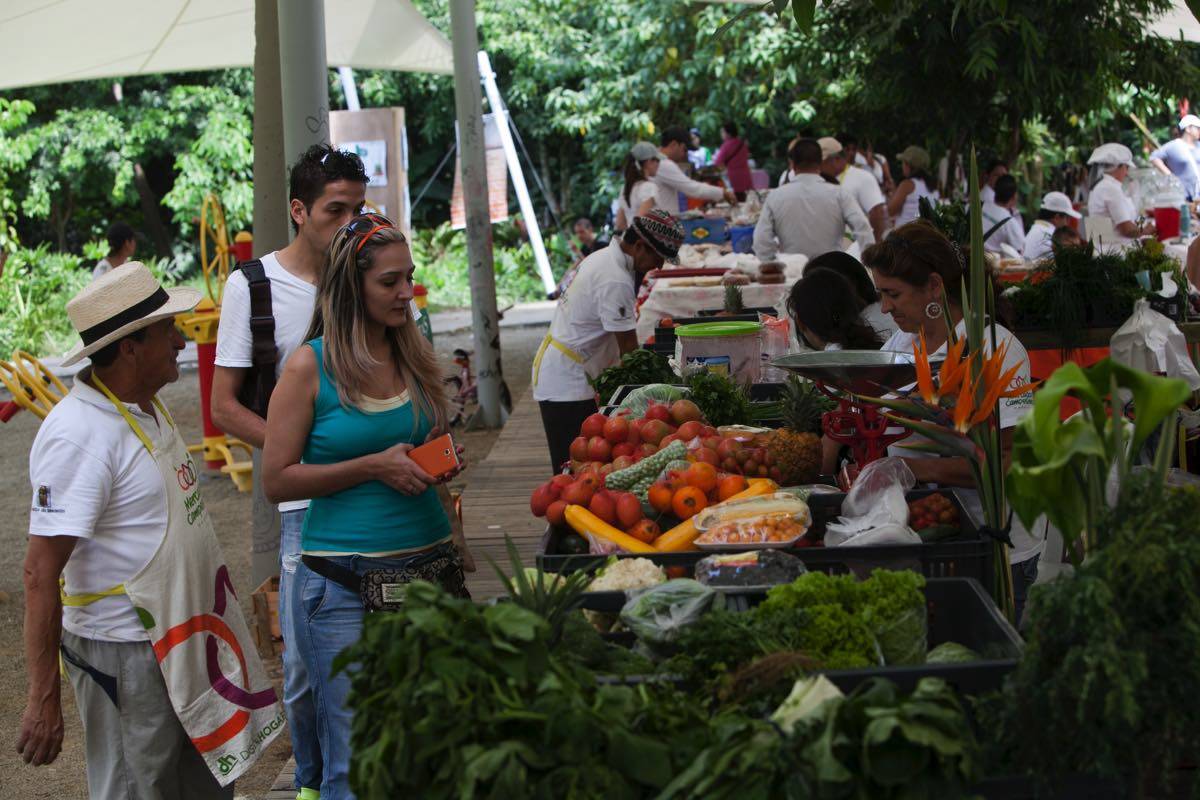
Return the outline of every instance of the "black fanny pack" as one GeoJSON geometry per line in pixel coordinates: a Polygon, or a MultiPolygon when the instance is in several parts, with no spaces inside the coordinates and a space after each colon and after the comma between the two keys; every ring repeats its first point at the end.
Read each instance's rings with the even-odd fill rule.
{"type": "Polygon", "coordinates": [[[358,594],[364,609],[369,612],[398,610],[403,603],[405,586],[412,581],[423,580],[438,584],[455,596],[471,599],[466,587],[461,557],[452,543],[445,542],[424,553],[413,556],[410,562],[398,567],[374,568],[365,570],[360,574],[328,558],[311,555],[302,555],[301,559],[304,565],[317,574],[358,594]]]}

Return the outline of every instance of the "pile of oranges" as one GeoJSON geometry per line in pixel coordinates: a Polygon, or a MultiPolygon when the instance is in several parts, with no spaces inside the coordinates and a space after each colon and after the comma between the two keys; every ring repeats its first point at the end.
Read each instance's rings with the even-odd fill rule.
{"type": "Polygon", "coordinates": [[[686,469],[672,471],[651,486],[647,495],[648,502],[658,513],[671,514],[682,520],[686,520],[713,504],[724,501],[748,488],[747,479],[742,475],[721,473],[711,464],[704,462],[694,462],[686,469]]]}

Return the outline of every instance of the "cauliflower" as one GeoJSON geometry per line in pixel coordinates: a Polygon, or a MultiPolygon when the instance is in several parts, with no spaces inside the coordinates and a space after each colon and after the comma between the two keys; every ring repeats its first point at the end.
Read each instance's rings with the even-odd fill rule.
{"type": "MultiPolygon", "coordinates": [[[[612,591],[629,591],[655,586],[668,580],[664,570],[653,562],[646,558],[620,559],[613,557],[595,576],[588,588],[589,592],[612,591]]],[[[599,612],[584,609],[584,613],[589,622],[601,632],[610,632],[618,620],[618,614],[599,612]]]]}
{"type": "Polygon", "coordinates": [[[589,586],[588,591],[596,592],[603,591],[627,591],[652,587],[667,580],[664,570],[649,559],[641,558],[632,559],[613,559],[598,573],[589,586]]]}

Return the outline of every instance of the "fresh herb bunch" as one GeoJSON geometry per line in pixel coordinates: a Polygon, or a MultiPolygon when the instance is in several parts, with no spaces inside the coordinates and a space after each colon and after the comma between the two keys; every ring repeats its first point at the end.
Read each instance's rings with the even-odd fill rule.
{"type": "Polygon", "coordinates": [[[591,381],[592,386],[603,402],[606,404],[619,387],[626,385],[669,384],[676,383],[678,379],[666,358],[650,350],[638,349],[625,354],[618,365],[607,368],[591,381]]]}
{"type": "Polygon", "coordinates": [[[686,379],[690,397],[700,409],[705,419],[714,427],[739,424],[751,424],[755,418],[755,411],[745,388],[729,378],[702,368],[689,374],[686,379]]]}
{"type": "Polygon", "coordinates": [[[1043,328],[1057,332],[1064,352],[1077,348],[1082,341],[1083,332],[1086,328],[1119,324],[1130,314],[1136,300],[1146,296],[1135,275],[1144,268],[1147,256],[1139,252],[1129,255],[1097,254],[1092,243],[1079,247],[1054,248],[1053,260],[1033,270],[1023,283],[1009,295],[1017,327],[1029,329],[1043,328]]]}
{"type": "MultiPolygon", "coordinates": [[[[968,207],[960,203],[931,203],[927,197],[918,198],[918,211],[919,217],[928,221],[951,240],[964,249],[969,248],[971,239],[970,232],[970,216],[968,207]]],[[[1007,223],[1002,221],[984,231],[984,241],[1007,223]]]]}
{"type": "Polygon", "coordinates": [[[1100,510],[1101,547],[1078,567],[1074,576],[1033,588],[1024,657],[1000,696],[989,706],[995,721],[984,724],[999,729],[999,769],[1022,769],[1046,778],[1075,773],[1114,779],[1130,787],[1128,797],[1143,797],[1154,791],[1168,797],[1180,763],[1193,758],[1200,735],[1200,717],[1195,712],[1195,699],[1200,689],[1200,636],[1200,539],[1196,535],[1196,520],[1200,518],[1200,491],[1167,487],[1150,473],[1139,473],[1130,477],[1114,510],[1100,510]]]}

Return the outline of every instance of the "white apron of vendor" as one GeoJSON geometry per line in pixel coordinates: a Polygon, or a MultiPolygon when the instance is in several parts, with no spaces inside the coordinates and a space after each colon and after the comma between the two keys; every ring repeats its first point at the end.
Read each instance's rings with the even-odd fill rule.
{"type": "MultiPolygon", "coordinates": [[[[199,489],[197,468],[165,407],[155,398],[158,421],[120,401],[93,376],[100,393],[79,379],[70,394],[89,406],[111,405],[124,421],[120,450],[131,451],[131,468],[148,484],[158,481],[162,488],[156,501],[150,491],[139,503],[141,517],[163,517],[148,507],[161,502],[166,523],[156,537],[149,529],[140,541],[124,542],[117,537],[96,537],[75,549],[64,572],[64,628],[80,636],[121,641],[150,641],[178,720],[222,787],[245,772],[283,728],[285,718],[251,639],[199,489]],[[112,584],[124,574],[124,583],[112,584]],[[102,569],[105,562],[117,568],[102,569]]],[[[53,511],[57,499],[46,490],[45,507],[53,511]]]]}
{"type": "Polygon", "coordinates": [[[532,370],[534,398],[538,401],[570,402],[593,399],[595,392],[588,380],[619,361],[620,353],[615,334],[636,330],[635,308],[636,304],[633,259],[622,251],[619,238],[614,238],[607,247],[592,254],[581,262],[571,283],[563,289],[548,333],[535,357],[532,370]]]}
{"type": "MultiPolygon", "coordinates": [[[[1046,527],[1043,518],[1035,522],[1037,536],[1033,536],[1014,513],[1012,519],[1010,536],[1013,544],[1009,554],[1010,564],[1021,563],[1039,554],[1044,546],[1046,527]]],[[[1031,379],[1027,350],[1014,335],[1001,325],[995,325],[996,340],[999,345],[1009,342],[1001,370],[1001,375],[1020,363],[1020,367],[1010,386],[1028,385],[1031,379]]],[[[1012,429],[1033,409],[1033,394],[1027,393],[1011,398],[1002,398],[999,402],[999,420],[1001,429],[1012,429]]],[[[888,456],[907,458],[935,457],[937,455],[907,448],[905,444],[915,444],[925,439],[914,433],[909,437],[889,447],[888,456]]],[[[956,488],[955,492],[962,500],[965,508],[980,525],[984,520],[981,500],[977,490],[956,488]]],[[[912,354],[917,337],[913,334],[898,331],[882,346],[882,350],[912,354]]],[[[947,349],[945,343],[931,355],[931,360],[937,361],[946,357],[947,349]]],[[[966,337],[965,323],[960,321],[956,329],[956,335],[961,338],[966,337]]],[[[990,335],[985,334],[985,354],[991,354],[990,335]]]]}

